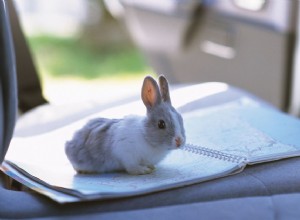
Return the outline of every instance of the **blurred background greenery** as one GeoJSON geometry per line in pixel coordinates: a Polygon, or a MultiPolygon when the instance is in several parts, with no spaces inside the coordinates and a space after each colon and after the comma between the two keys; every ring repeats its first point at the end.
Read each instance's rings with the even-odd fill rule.
{"type": "Polygon", "coordinates": [[[28,39],[38,67],[41,78],[54,78],[58,79],[65,78],[70,78],[80,80],[92,80],[99,79],[104,80],[112,78],[122,80],[125,78],[135,78],[150,72],[139,51],[132,46],[121,45],[117,47],[108,45],[95,47],[79,38],[72,37],[68,38],[61,38],[48,35],[38,36],[29,37],[28,39]]]}
{"type": "Polygon", "coordinates": [[[132,43],[130,38],[122,23],[114,18],[107,10],[103,0],[54,0],[50,1],[46,0],[14,0],[18,11],[22,26],[28,41],[42,84],[44,96],[52,103],[63,103],[73,101],[80,102],[87,99],[98,99],[103,101],[103,91],[111,90],[111,92],[105,94],[105,100],[113,100],[118,96],[128,94],[129,90],[140,89],[141,81],[145,75],[152,74],[151,70],[146,63],[141,54],[132,43]],[[100,95],[90,95],[95,93],[100,95]]]}

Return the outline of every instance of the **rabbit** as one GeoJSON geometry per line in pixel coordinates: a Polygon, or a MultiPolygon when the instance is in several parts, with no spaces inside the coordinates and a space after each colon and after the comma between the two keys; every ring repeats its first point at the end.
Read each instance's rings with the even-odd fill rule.
{"type": "Polygon", "coordinates": [[[137,175],[148,174],[155,170],[155,165],[163,159],[171,150],[181,148],[185,143],[185,131],[182,117],[171,104],[168,82],[164,75],[159,75],[159,87],[155,80],[150,76],[145,76],[141,91],[141,97],[147,111],[146,116],[129,115],[121,119],[116,119],[98,118],[90,120],[86,125],[74,134],[72,140],[66,142],[65,147],[65,152],[74,169],[79,173],[103,173],[124,171],[132,175],[137,175]]]}

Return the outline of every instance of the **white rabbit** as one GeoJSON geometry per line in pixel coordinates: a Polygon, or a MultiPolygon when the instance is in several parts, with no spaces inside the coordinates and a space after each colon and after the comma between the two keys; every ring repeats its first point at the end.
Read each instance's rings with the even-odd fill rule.
{"type": "Polygon", "coordinates": [[[177,149],[185,144],[185,132],[181,115],[175,109],[171,104],[168,82],[164,76],[159,77],[160,89],[153,77],[147,76],[144,80],[141,93],[141,97],[147,110],[147,116],[128,116],[121,119],[114,119],[98,118],[90,120],[85,126],[75,133],[72,140],[66,142],[65,151],[68,158],[76,171],[80,173],[98,173],[118,171],[125,171],[132,175],[146,174],[150,173],[154,170],[154,166],[166,156],[170,150],[177,149]]]}

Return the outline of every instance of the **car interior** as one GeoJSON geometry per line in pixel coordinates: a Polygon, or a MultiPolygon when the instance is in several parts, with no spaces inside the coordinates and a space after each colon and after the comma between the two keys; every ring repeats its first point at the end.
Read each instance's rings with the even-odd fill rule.
{"type": "MultiPolygon", "coordinates": [[[[122,0],[123,14],[117,18],[123,22],[137,47],[141,51],[155,72],[164,74],[171,84],[172,102],[178,104],[178,110],[183,114],[199,109],[217,106],[235,101],[245,97],[258,103],[266,108],[282,112],[298,122],[300,114],[298,56],[298,22],[299,2],[282,0],[258,0],[256,5],[248,5],[242,0],[186,1],[168,0],[166,4],[155,4],[156,1],[138,1],[122,0]],[[260,65],[262,61],[270,65],[260,65]]],[[[300,215],[298,207],[300,199],[300,160],[296,157],[292,157],[249,166],[237,174],[176,188],[128,197],[60,204],[20,183],[17,178],[8,177],[2,169],[0,172],[0,219],[166,219],[298,219],[300,215]]],[[[87,105],[55,107],[44,98],[35,65],[12,1],[8,0],[0,0],[0,158],[3,163],[13,136],[28,136],[46,133],[65,126],[98,112],[111,111],[116,108],[123,113],[134,111],[127,106],[140,100],[140,93],[118,101],[114,100],[104,106],[87,105]]]]}

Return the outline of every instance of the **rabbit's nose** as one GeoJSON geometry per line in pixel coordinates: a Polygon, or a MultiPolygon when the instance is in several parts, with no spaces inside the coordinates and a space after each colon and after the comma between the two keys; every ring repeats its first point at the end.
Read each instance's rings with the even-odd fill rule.
{"type": "Polygon", "coordinates": [[[180,137],[176,137],[175,139],[176,147],[179,147],[182,143],[182,139],[180,137]]]}

